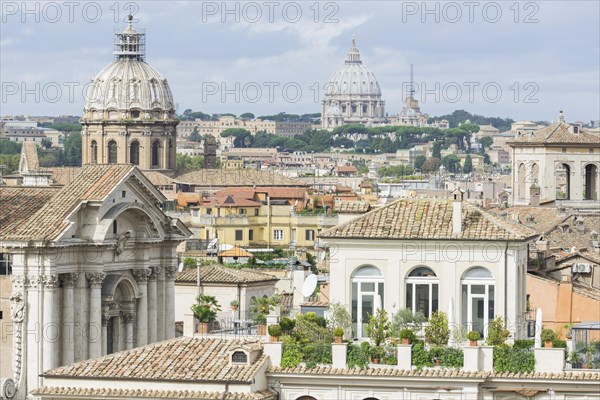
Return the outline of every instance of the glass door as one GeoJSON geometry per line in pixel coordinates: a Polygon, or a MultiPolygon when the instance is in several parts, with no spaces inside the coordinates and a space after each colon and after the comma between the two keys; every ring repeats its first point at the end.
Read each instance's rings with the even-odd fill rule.
{"type": "Polygon", "coordinates": [[[366,335],[366,327],[369,321],[370,315],[373,315],[375,311],[375,293],[370,293],[372,294],[360,292],[359,310],[359,314],[358,329],[357,336],[362,337],[366,335]]]}

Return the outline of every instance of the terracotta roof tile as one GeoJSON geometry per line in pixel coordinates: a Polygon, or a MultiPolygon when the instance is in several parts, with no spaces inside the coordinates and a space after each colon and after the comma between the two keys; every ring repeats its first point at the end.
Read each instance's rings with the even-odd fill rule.
{"type": "Polygon", "coordinates": [[[225,393],[219,392],[195,391],[191,390],[171,390],[127,389],[93,388],[58,387],[45,386],[34,390],[31,393],[37,396],[89,396],[107,398],[115,397],[119,398],[170,399],[222,400],[270,400],[275,398],[275,392],[269,389],[259,391],[250,393],[234,392],[229,392],[225,393]]]}
{"type": "MultiPolygon", "coordinates": [[[[247,268],[243,269],[231,268],[222,267],[222,266],[213,265],[200,267],[201,282],[206,283],[245,283],[260,282],[277,281],[277,278],[271,275],[255,271],[247,268]]],[[[178,272],[176,276],[176,282],[180,283],[187,282],[192,282],[195,284],[197,281],[197,271],[195,267],[181,272],[178,272]]]]}
{"type": "Polygon", "coordinates": [[[569,124],[559,122],[530,133],[524,133],[507,142],[509,145],[518,147],[522,145],[533,144],[554,144],[558,145],[563,144],[591,144],[600,147],[600,137],[598,134],[592,133],[582,128],[579,134],[569,132],[569,124]]]}
{"type": "Polygon", "coordinates": [[[334,206],[334,211],[341,213],[364,213],[368,212],[371,208],[369,202],[363,201],[338,200],[336,199],[334,206]]]}
{"type": "Polygon", "coordinates": [[[191,381],[198,382],[228,382],[251,383],[260,369],[267,361],[267,356],[260,354],[251,365],[232,365],[229,361],[229,352],[243,346],[253,346],[256,341],[231,340],[209,338],[180,337],[156,343],[57,368],[44,372],[43,376],[64,378],[73,377],[93,379],[98,378],[117,378],[121,380],[130,379],[191,381]]]}
{"type": "Polygon", "coordinates": [[[293,186],[304,187],[309,186],[302,181],[279,174],[272,171],[265,171],[253,169],[232,170],[222,169],[202,169],[185,173],[177,177],[178,180],[188,182],[203,187],[232,187],[236,186],[240,187],[249,186],[293,186]]]}
{"type": "Polygon", "coordinates": [[[59,187],[10,187],[2,186],[0,189],[0,239],[4,239],[8,236],[13,234],[34,214],[55,195],[59,192],[59,187]]]}
{"type": "Polygon", "coordinates": [[[466,202],[462,203],[462,214],[463,228],[460,234],[452,235],[452,199],[429,199],[401,199],[337,226],[320,233],[321,238],[358,238],[381,239],[448,239],[471,240],[525,240],[534,236],[536,232],[525,226],[502,220],[483,210],[466,202]]]}
{"type": "Polygon", "coordinates": [[[220,253],[219,254],[220,257],[252,257],[253,255],[245,250],[235,246],[230,249],[224,251],[220,253]]]}

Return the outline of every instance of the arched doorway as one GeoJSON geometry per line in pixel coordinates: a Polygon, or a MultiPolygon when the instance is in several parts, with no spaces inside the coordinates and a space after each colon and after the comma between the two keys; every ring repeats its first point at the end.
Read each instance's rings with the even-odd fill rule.
{"type": "Polygon", "coordinates": [[[466,271],[461,278],[461,312],[462,324],[469,331],[473,330],[479,332],[482,337],[486,337],[488,322],[494,318],[495,304],[494,300],[495,296],[495,281],[492,275],[488,269],[481,267],[473,267],[466,271]]]}
{"type": "Polygon", "coordinates": [[[303,396],[301,396],[296,399],[297,400],[317,400],[316,398],[311,396],[305,395],[303,396]]]}
{"type": "Polygon", "coordinates": [[[123,276],[118,274],[109,274],[104,281],[102,289],[105,305],[105,314],[103,318],[106,320],[106,354],[110,354],[115,352],[133,348],[134,344],[134,329],[136,306],[136,292],[135,283],[128,279],[123,279],[123,276]],[[109,295],[113,289],[112,296],[109,295]]]}
{"type": "Polygon", "coordinates": [[[358,338],[366,336],[366,326],[369,320],[369,316],[374,314],[377,308],[383,308],[384,292],[384,278],[381,272],[377,267],[370,265],[362,266],[355,270],[351,277],[352,297],[352,314],[353,330],[358,338]]]}
{"type": "Polygon", "coordinates": [[[428,319],[434,311],[438,311],[438,302],[439,280],[435,273],[429,268],[425,266],[420,266],[411,270],[407,276],[406,283],[406,308],[411,309],[413,313],[422,312],[428,319]]]}
{"type": "Polygon", "coordinates": [[[109,164],[115,164],[117,163],[118,149],[117,144],[114,140],[110,140],[107,145],[108,161],[109,164]]]}
{"type": "Polygon", "coordinates": [[[556,200],[570,200],[570,168],[568,164],[562,163],[558,164],[555,170],[555,180],[556,200]]]}
{"type": "Polygon", "coordinates": [[[139,165],[139,152],[140,146],[139,142],[136,140],[132,142],[131,141],[130,150],[130,163],[134,165],[139,165]]]}
{"type": "Polygon", "coordinates": [[[583,198],[586,200],[599,200],[598,191],[598,167],[593,164],[589,164],[585,166],[585,175],[583,193],[584,194],[583,198]]]}

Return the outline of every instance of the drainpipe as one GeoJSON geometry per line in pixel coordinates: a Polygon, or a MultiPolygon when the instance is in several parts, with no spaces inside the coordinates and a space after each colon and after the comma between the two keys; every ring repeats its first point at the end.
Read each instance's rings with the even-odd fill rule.
{"type": "Polygon", "coordinates": [[[238,309],[238,319],[242,320],[241,319],[241,304],[242,306],[241,299],[241,286],[239,282],[237,285],[238,292],[237,290],[237,300],[239,304],[238,309]]]}
{"type": "Polygon", "coordinates": [[[227,395],[229,392],[229,384],[227,381],[225,384],[225,389],[221,398],[221,400],[226,400],[227,395]]]}
{"type": "Polygon", "coordinates": [[[507,240],[504,252],[504,307],[505,321],[506,323],[507,311],[507,273],[508,267],[507,254],[508,246],[509,242],[507,240]]]}

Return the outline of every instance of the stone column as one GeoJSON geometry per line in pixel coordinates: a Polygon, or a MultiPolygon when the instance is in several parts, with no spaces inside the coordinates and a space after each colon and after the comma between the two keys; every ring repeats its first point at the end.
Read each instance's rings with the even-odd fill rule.
{"type": "Polygon", "coordinates": [[[74,287],[78,277],[78,273],[67,273],[60,276],[63,286],[63,306],[62,341],[62,365],[72,364],[74,361],[74,294],[74,287]]]}
{"type": "Polygon", "coordinates": [[[111,318],[107,315],[103,314],[101,320],[102,329],[101,336],[102,336],[101,343],[101,355],[106,355],[107,353],[108,336],[107,335],[107,326],[110,319],[111,318]]]}
{"type": "Polygon", "coordinates": [[[165,268],[165,319],[164,317],[165,325],[165,334],[164,339],[169,339],[175,337],[175,318],[174,311],[175,305],[174,301],[175,291],[175,286],[174,282],[175,274],[177,270],[175,266],[169,266],[165,268]]]}
{"type": "Polygon", "coordinates": [[[151,271],[146,268],[138,269],[133,270],[133,274],[137,282],[140,295],[140,298],[138,299],[136,312],[137,318],[137,346],[145,346],[148,342],[148,299],[147,286],[151,271]]]}
{"type": "Polygon", "coordinates": [[[102,272],[95,272],[93,273],[86,273],[86,277],[90,285],[89,308],[89,322],[87,338],[89,345],[89,358],[96,358],[106,353],[103,347],[106,330],[102,317],[101,288],[106,274],[102,272]]]}
{"type": "Polygon", "coordinates": [[[60,293],[58,288],[59,282],[57,273],[56,274],[44,275],[42,279],[44,284],[43,325],[42,333],[43,341],[43,370],[45,371],[59,366],[60,360],[60,347],[61,333],[59,315],[56,311],[55,304],[59,302],[58,296],[60,293]]]}
{"type": "Polygon", "coordinates": [[[157,337],[157,341],[161,341],[165,339],[165,290],[164,269],[161,267],[157,267],[157,286],[156,293],[157,305],[156,310],[157,337]]]}
{"type": "Polygon", "coordinates": [[[123,314],[123,321],[125,325],[125,349],[129,350],[133,348],[133,322],[135,318],[135,314],[132,312],[127,312],[123,314]]]}
{"type": "Polygon", "coordinates": [[[158,268],[152,267],[150,269],[150,273],[147,290],[148,292],[148,318],[147,332],[148,343],[153,343],[157,341],[157,276],[158,268]]]}

